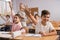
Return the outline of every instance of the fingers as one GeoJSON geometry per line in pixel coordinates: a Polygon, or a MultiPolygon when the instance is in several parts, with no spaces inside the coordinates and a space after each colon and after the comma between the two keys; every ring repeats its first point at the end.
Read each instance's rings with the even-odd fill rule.
{"type": "Polygon", "coordinates": [[[41,36],[46,36],[46,33],[44,32],[39,32],[39,34],[43,35],[41,36]]]}

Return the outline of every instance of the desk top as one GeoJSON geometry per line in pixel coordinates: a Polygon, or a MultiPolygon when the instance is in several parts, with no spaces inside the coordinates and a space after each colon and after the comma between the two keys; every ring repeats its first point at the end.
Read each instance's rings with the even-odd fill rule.
{"type": "Polygon", "coordinates": [[[60,27],[55,27],[56,30],[60,30],[60,27]]]}
{"type": "Polygon", "coordinates": [[[52,35],[54,36],[50,36],[38,37],[31,37],[33,36],[29,37],[25,36],[20,37],[16,37],[15,40],[20,40],[18,39],[27,40],[56,40],[58,37],[58,35],[52,35]]]}

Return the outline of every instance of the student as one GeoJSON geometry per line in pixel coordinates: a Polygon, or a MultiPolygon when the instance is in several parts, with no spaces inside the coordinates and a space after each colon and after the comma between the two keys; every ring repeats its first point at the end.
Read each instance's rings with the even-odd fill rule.
{"type": "Polygon", "coordinates": [[[20,23],[21,18],[19,14],[15,14],[14,19],[13,17],[13,22],[11,30],[11,33],[16,31],[20,31],[18,30],[22,31],[20,32],[24,34],[25,33],[25,29],[22,27],[21,22],[20,23]]]}
{"type": "Polygon", "coordinates": [[[21,3],[20,2],[19,8],[20,6],[20,10],[19,13],[22,18],[21,21],[23,27],[24,27],[28,26],[26,24],[27,17],[24,11],[25,7],[25,5],[21,3]]]}
{"type": "Polygon", "coordinates": [[[6,15],[6,17],[1,16],[1,15],[0,13],[1,18],[6,22],[3,24],[1,24],[5,26],[2,28],[1,27],[1,31],[10,31],[11,26],[12,24],[12,20],[10,19],[10,15],[6,15]]]}
{"type": "Polygon", "coordinates": [[[37,21],[39,22],[40,20],[40,16],[38,14],[34,14],[36,15],[34,16],[37,21]]]}
{"type": "Polygon", "coordinates": [[[0,13],[0,17],[5,21],[5,25],[11,25],[12,21],[10,18],[10,15],[6,15],[4,18],[0,13]]]}
{"type": "Polygon", "coordinates": [[[13,32],[21,30],[23,32],[21,33],[25,33],[25,31],[22,27],[21,22],[21,18],[20,14],[15,14],[13,11],[12,3],[10,1],[9,3],[11,10],[11,16],[13,21],[12,25],[11,32],[13,32]]]}
{"type": "Polygon", "coordinates": [[[33,17],[29,11],[28,7],[27,9],[25,9],[27,15],[29,16],[36,26],[35,27],[36,33],[38,33],[42,35],[42,36],[55,35],[57,34],[56,31],[53,26],[49,21],[50,16],[50,12],[46,10],[42,10],[41,15],[41,22],[37,22],[37,20],[33,17]]]}

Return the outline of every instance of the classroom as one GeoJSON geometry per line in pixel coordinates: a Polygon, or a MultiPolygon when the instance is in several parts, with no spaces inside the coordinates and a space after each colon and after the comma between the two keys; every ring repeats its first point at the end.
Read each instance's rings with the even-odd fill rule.
{"type": "Polygon", "coordinates": [[[60,40],[60,0],[0,0],[0,40],[60,40]]]}

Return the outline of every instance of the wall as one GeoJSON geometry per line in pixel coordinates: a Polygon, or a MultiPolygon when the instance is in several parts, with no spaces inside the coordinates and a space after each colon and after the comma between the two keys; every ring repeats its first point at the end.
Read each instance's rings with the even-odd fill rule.
{"type": "Polygon", "coordinates": [[[16,13],[18,12],[19,8],[19,3],[21,3],[21,2],[28,5],[28,7],[38,7],[39,9],[39,14],[41,14],[41,11],[45,9],[49,11],[50,11],[51,15],[51,20],[53,20],[60,21],[60,16],[59,18],[60,14],[60,0],[13,0],[14,9],[16,13]]]}

